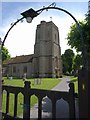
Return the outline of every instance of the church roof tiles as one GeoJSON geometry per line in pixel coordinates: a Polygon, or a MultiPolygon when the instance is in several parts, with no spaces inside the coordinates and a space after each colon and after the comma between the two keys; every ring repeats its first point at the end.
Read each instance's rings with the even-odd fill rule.
{"type": "Polygon", "coordinates": [[[27,55],[17,56],[12,58],[8,60],[6,60],[2,63],[5,65],[6,64],[14,64],[23,63],[32,62],[33,56],[33,54],[29,55],[27,55]]]}

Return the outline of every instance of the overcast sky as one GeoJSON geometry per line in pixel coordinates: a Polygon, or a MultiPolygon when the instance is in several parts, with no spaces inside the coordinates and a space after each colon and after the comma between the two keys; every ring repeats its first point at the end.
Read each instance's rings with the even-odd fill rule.
{"type": "MultiPolygon", "coordinates": [[[[33,54],[34,52],[35,37],[36,27],[39,23],[40,25],[40,21],[44,20],[47,21],[47,22],[52,20],[58,27],[59,29],[60,44],[61,48],[61,53],[63,54],[65,50],[69,48],[67,44],[67,39],[66,41],[67,33],[69,32],[71,24],[76,22],[68,15],[65,13],[61,11],[55,10],[49,10],[47,11],[43,11],[40,15],[33,19],[32,23],[27,23],[24,19],[24,22],[22,23],[20,22],[14,27],[13,28],[8,35],[5,43],[5,47],[7,47],[12,57],[17,56],[15,55],[20,55],[33,54]]],[[[23,1],[19,0],[21,2],[17,2],[17,0],[12,1],[14,2],[11,2],[12,0],[7,0],[7,3],[6,0],[2,0],[2,2],[0,2],[0,11],[1,15],[0,22],[0,37],[3,39],[8,30],[11,26],[11,23],[15,22],[18,19],[22,17],[20,14],[21,13],[28,9],[32,8],[35,10],[37,10],[43,7],[43,6],[47,6],[52,3],[51,0],[49,0],[51,2],[45,2],[46,0],[43,2],[37,0],[37,2],[34,0],[26,0],[24,3],[24,0],[23,1]]],[[[82,2],[79,0],[75,0],[75,3],[74,0],[67,0],[67,3],[66,0],[56,0],[56,6],[64,9],[71,13],[77,20],[84,20],[85,14],[87,13],[88,9],[88,0],[82,0],[82,2]]]]}

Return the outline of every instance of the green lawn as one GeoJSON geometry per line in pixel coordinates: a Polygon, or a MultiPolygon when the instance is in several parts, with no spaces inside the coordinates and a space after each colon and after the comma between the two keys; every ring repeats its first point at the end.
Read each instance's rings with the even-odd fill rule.
{"type": "MultiPolygon", "coordinates": [[[[34,85],[34,79],[29,79],[27,80],[31,82],[31,88],[43,89],[50,90],[51,89],[58,84],[61,80],[56,78],[43,78],[42,80],[42,84],[38,85],[34,85]]],[[[17,79],[9,80],[5,78],[3,79],[5,80],[4,85],[6,85],[19,86],[24,87],[24,81],[21,79],[17,79]]],[[[20,92],[18,95],[18,111],[17,112],[19,117],[22,113],[23,109],[23,96],[20,92]]],[[[10,94],[10,103],[9,110],[11,115],[13,115],[14,107],[14,102],[13,98],[14,100],[14,95],[12,94],[10,94]]],[[[37,104],[37,97],[33,95],[31,98],[31,106],[33,106],[36,102],[37,104]]],[[[5,105],[6,99],[5,100],[6,96],[6,95],[4,92],[3,97],[2,107],[4,112],[5,112],[5,105]]]]}

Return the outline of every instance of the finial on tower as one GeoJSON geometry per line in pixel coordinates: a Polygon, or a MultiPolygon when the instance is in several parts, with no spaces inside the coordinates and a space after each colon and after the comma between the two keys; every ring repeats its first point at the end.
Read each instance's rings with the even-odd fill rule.
{"type": "Polygon", "coordinates": [[[50,18],[51,22],[52,20],[52,15],[50,18]]]}

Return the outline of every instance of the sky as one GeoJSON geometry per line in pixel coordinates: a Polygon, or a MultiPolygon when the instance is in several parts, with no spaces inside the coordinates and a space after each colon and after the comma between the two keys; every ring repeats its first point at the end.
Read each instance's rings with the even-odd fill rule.
{"type": "MultiPolygon", "coordinates": [[[[67,45],[67,35],[70,30],[70,26],[75,22],[69,15],[61,11],[57,10],[50,10],[46,11],[45,9],[40,15],[33,19],[32,23],[27,23],[25,19],[23,22],[21,22],[17,23],[11,30],[8,35],[5,42],[5,47],[7,47],[11,55],[11,57],[16,57],[14,56],[22,55],[33,54],[34,52],[35,36],[36,32],[36,28],[39,23],[43,20],[47,22],[52,21],[54,22],[59,29],[59,36],[60,40],[61,54],[63,54],[64,53],[66,49],[70,48],[71,47],[67,45]]],[[[0,3],[0,12],[1,16],[0,21],[0,36],[3,42],[3,40],[8,30],[15,21],[16,23],[16,20],[22,17],[21,14],[23,12],[28,9],[33,8],[34,10],[38,10],[39,9],[44,7],[42,6],[47,6],[51,4],[54,1],[49,0],[49,3],[48,0],[27,0],[23,1],[19,0],[2,0],[0,3]]],[[[57,7],[64,9],[71,13],[77,20],[84,20],[86,14],[88,10],[88,0],[56,0],[55,2],[57,7]]]]}

